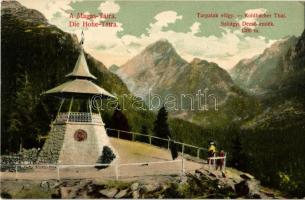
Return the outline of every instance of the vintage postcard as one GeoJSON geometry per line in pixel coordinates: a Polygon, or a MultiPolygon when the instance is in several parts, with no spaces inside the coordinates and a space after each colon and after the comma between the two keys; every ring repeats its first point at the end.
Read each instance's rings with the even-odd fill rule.
{"type": "Polygon", "coordinates": [[[1,0],[1,178],[1,198],[47,199],[138,198],[190,199],[259,198],[305,198],[305,1],[274,1],[136,0],[1,0]]]}

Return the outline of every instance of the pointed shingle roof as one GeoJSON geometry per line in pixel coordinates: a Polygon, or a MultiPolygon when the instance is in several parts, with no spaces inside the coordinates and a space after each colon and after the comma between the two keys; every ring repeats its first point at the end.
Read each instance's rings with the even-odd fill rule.
{"type": "Polygon", "coordinates": [[[90,81],[89,80],[81,79],[76,79],[64,83],[43,93],[43,94],[47,94],[59,96],[70,95],[77,95],[75,94],[82,95],[101,95],[102,97],[115,98],[117,98],[116,97],[109,93],[109,92],[90,81]]]}
{"type": "Polygon", "coordinates": [[[97,78],[91,74],[88,67],[84,54],[83,48],[81,46],[81,50],[78,59],[72,72],[65,77],[69,77],[74,79],[69,81],[68,81],[62,84],[43,93],[47,95],[62,96],[84,95],[88,95],[90,96],[95,95],[99,95],[105,98],[117,98],[104,89],[92,82],[93,79],[97,78]]]}
{"type": "Polygon", "coordinates": [[[96,79],[96,77],[90,73],[86,60],[84,54],[83,48],[81,48],[81,50],[78,59],[72,72],[66,75],[66,77],[70,77],[91,79],[96,79]]]}

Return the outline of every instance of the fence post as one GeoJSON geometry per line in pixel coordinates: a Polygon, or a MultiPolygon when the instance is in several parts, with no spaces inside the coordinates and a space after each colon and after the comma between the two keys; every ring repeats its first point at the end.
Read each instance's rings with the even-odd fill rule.
{"type": "Polygon", "coordinates": [[[17,175],[18,171],[18,167],[19,166],[15,165],[15,177],[16,181],[18,177],[17,175]]]}
{"type": "Polygon", "coordinates": [[[168,138],[168,151],[170,148],[170,140],[168,138]]]}
{"type": "Polygon", "coordinates": [[[132,141],[136,140],[135,139],[135,135],[136,134],[132,133],[132,141]]]}
{"type": "Polygon", "coordinates": [[[118,164],[116,162],[115,167],[115,172],[116,180],[120,179],[119,178],[118,164]]]}
{"type": "Polygon", "coordinates": [[[199,160],[200,156],[200,149],[198,147],[197,152],[197,157],[199,160]]]}
{"type": "Polygon", "coordinates": [[[181,175],[184,175],[185,171],[185,167],[184,160],[182,157],[181,163],[182,161],[181,165],[182,169],[181,170],[181,175]]]}
{"type": "Polygon", "coordinates": [[[59,165],[56,166],[57,172],[57,179],[59,182],[60,178],[59,169],[59,165]]]}
{"type": "Polygon", "coordinates": [[[184,142],[182,145],[182,156],[184,156],[184,142]]]}
{"type": "Polygon", "coordinates": [[[118,139],[120,139],[120,130],[118,130],[118,134],[117,135],[118,139]]]}
{"type": "Polygon", "coordinates": [[[216,161],[215,157],[216,157],[215,153],[214,153],[213,166],[215,169],[216,167],[216,161]]]}
{"type": "Polygon", "coordinates": [[[223,168],[223,172],[225,172],[226,164],[226,154],[225,152],[224,159],[223,168]]]}
{"type": "Polygon", "coordinates": [[[149,135],[149,143],[151,146],[152,142],[151,135],[149,135]]]}

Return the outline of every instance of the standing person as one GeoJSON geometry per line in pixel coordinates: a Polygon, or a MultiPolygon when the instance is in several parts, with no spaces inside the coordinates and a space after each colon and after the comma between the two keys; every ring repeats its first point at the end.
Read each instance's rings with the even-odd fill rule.
{"type": "Polygon", "coordinates": [[[214,155],[216,151],[216,147],[214,142],[210,142],[210,145],[208,149],[208,163],[209,165],[210,161],[212,165],[214,162],[213,160],[209,161],[211,160],[209,158],[214,157],[214,155]]]}
{"type": "MultiPolygon", "coordinates": [[[[224,158],[220,159],[217,159],[216,164],[216,169],[217,171],[219,167],[221,172],[224,164],[224,158]]],[[[224,157],[225,156],[225,152],[222,150],[221,150],[218,155],[220,157],[224,157]]]]}
{"type": "Polygon", "coordinates": [[[172,140],[168,135],[168,141],[169,139],[170,146],[169,146],[173,161],[174,160],[178,157],[178,151],[176,143],[175,144],[174,140],[172,140]]]}

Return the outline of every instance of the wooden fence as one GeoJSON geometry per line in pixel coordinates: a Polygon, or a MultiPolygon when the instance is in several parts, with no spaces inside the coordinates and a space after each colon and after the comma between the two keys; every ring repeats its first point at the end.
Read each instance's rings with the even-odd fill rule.
{"type": "MultiPolygon", "coordinates": [[[[20,169],[26,168],[30,168],[37,169],[42,168],[47,169],[54,168],[56,171],[56,179],[59,180],[63,177],[65,177],[66,173],[61,174],[61,170],[67,169],[80,168],[84,168],[105,167],[112,167],[114,170],[114,176],[117,181],[120,177],[124,177],[126,176],[121,176],[121,170],[119,170],[123,167],[130,166],[134,168],[134,167],[141,166],[162,165],[163,164],[167,166],[172,163],[178,163],[180,167],[177,168],[179,174],[179,170],[181,177],[185,172],[185,161],[183,158],[178,160],[162,161],[149,162],[129,163],[120,163],[116,162],[113,164],[100,164],[88,165],[84,164],[80,165],[74,165],[52,164],[15,164],[15,171],[13,172],[9,172],[9,174],[15,173],[14,177],[16,180],[25,178],[23,177],[25,176],[18,176],[28,172],[21,171],[23,170],[20,169]]],[[[178,172],[168,171],[167,172],[172,174],[176,174],[178,172]]],[[[36,177],[37,172],[33,171],[32,173],[31,171],[27,173],[30,173],[35,174],[36,177]]],[[[109,172],[107,172],[108,177],[109,176],[109,172]]],[[[150,174],[153,175],[155,174],[150,174]]],[[[1,177],[4,178],[6,177],[1,177]]]]}
{"type": "Polygon", "coordinates": [[[197,152],[192,154],[188,153],[190,156],[194,156],[198,158],[198,159],[203,158],[207,158],[207,149],[205,148],[200,147],[181,142],[176,141],[171,139],[167,139],[158,137],[152,135],[148,135],[135,132],[132,132],[120,130],[110,128],[106,128],[108,135],[112,137],[116,137],[120,139],[127,139],[123,137],[122,138],[122,134],[127,134],[131,136],[131,138],[127,138],[133,141],[140,141],[142,140],[136,137],[138,136],[143,137],[148,139],[143,141],[146,143],[150,143],[148,144],[153,145],[155,144],[160,147],[164,147],[168,149],[170,148],[170,144],[171,142],[182,147],[177,150],[182,153],[180,155],[184,156],[186,148],[189,148],[195,151],[191,151],[193,152],[197,152]],[[153,143],[153,140],[164,141],[163,146],[161,142],[153,143]]]}

